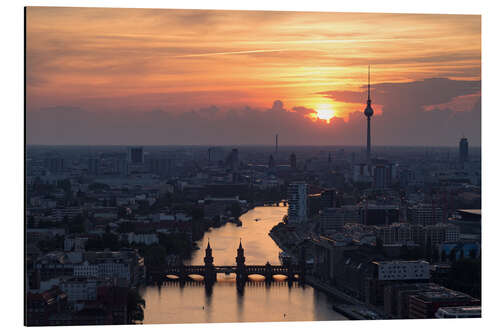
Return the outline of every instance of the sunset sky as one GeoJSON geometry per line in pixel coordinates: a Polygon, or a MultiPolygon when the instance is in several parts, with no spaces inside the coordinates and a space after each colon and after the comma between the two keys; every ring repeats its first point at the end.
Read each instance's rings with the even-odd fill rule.
{"type": "Polygon", "coordinates": [[[372,96],[375,112],[373,120],[373,144],[378,145],[455,145],[464,134],[472,146],[480,146],[481,82],[481,17],[476,15],[432,15],[180,10],[69,8],[31,7],[27,9],[26,51],[27,143],[47,144],[272,144],[273,133],[279,132],[284,144],[315,144],[362,145],[364,140],[365,121],[361,113],[366,101],[367,65],[371,64],[372,96]]]}

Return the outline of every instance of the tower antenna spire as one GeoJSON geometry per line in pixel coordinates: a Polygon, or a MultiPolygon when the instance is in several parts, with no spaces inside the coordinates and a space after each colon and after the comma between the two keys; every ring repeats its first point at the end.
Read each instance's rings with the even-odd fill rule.
{"type": "Polygon", "coordinates": [[[371,163],[371,135],[370,120],[374,113],[374,112],[371,105],[371,98],[370,71],[370,65],[368,65],[368,96],[366,108],[365,107],[364,113],[367,118],[367,148],[366,150],[367,156],[366,158],[368,163],[371,163]]]}
{"type": "Polygon", "coordinates": [[[368,66],[368,100],[370,100],[370,63],[368,66]]]}

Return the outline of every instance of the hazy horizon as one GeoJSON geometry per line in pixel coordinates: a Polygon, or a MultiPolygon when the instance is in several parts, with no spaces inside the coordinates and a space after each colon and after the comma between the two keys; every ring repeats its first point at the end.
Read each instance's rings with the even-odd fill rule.
{"type": "MultiPolygon", "coordinates": [[[[221,145],[201,144],[176,144],[174,145],[164,144],[144,145],[131,143],[133,144],[97,144],[93,145],[83,144],[25,144],[29,147],[102,147],[131,147],[135,146],[144,147],[229,147],[258,147],[275,148],[275,145],[267,144],[241,144],[235,145],[225,144],[221,145]]],[[[458,145],[452,146],[447,146],[443,145],[439,146],[419,145],[372,145],[372,147],[387,148],[443,148],[456,149],[458,145]]],[[[341,148],[345,147],[350,148],[355,148],[366,149],[366,147],[361,145],[303,145],[297,144],[295,145],[279,145],[279,148],[302,147],[324,147],[341,148]]],[[[469,148],[480,149],[480,146],[469,145],[469,148]]]]}

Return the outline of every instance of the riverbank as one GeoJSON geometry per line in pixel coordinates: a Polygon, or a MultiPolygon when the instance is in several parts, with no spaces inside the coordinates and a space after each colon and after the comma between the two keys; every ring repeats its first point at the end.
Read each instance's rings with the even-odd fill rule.
{"type": "Polygon", "coordinates": [[[298,259],[297,245],[302,242],[304,238],[299,231],[295,230],[290,230],[288,226],[284,223],[280,222],[271,229],[268,234],[280,249],[296,259],[298,259]]]}
{"type": "MultiPolygon", "coordinates": [[[[221,274],[218,281],[208,295],[203,284],[198,282],[187,283],[182,286],[176,281],[166,282],[160,286],[152,285],[141,288],[141,293],[146,302],[144,323],[169,323],[249,322],[312,321],[331,321],[348,319],[343,315],[332,308],[331,298],[325,293],[316,291],[310,285],[300,286],[296,283],[291,286],[285,281],[276,281],[269,285],[258,282],[247,282],[243,293],[239,293],[234,282],[234,277],[221,274]]],[[[204,265],[205,250],[209,238],[215,265],[234,265],[238,247],[241,239],[247,265],[262,265],[269,261],[273,265],[279,265],[279,246],[267,235],[271,229],[286,213],[286,207],[267,207],[256,207],[240,217],[243,224],[242,228],[230,223],[218,228],[213,228],[204,235],[203,239],[196,243],[202,248],[194,253],[189,265],[204,265]]]]}
{"type": "MultiPolygon", "coordinates": [[[[377,309],[339,290],[330,284],[324,282],[310,275],[305,276],[305,283],[315,289],[323,292],[336,300],[332,305],[333,309],[348,318],[352,320],[383,319],[385,315],[377,309]]],[[[272,228],[269,232],[270,237],[282,251],[286,252],[293,260],[297,261],[299,253],[299,245],[304,239],[304,234],[294,228],[289,228],[285,223],[279,223],[272,228]]]]}
{"type": "Polygon", "coordinates": [[[305,276],[305,283],[316,289],[321,291],[334,298],[346,303],[341,303],[337,302],[333,304],[333,309],[352,320],[363,320],[384,319],[385,315],[373,307],[339,290],[333,286],[309,275],[305,276]]]}

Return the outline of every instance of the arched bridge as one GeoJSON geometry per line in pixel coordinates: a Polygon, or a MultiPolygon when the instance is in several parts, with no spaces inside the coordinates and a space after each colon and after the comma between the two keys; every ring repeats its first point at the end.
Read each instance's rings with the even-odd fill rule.
{"type": "MultiPolygon", "coordinates": [[[[282,275],[287,276],[288,279],[293,280],[298,275],[299,277],[302,273],[298,265],[291,265],[289,266],[265,264],[267,265],[244,265],[244,268],[242,272],[246,279],[249,275],[260,275],[266,277],[266,279],[270,279],[276,275],[282,275]]],[[[167,266],[164,270],[164,275],[171,275],[179,277],[181,279],[187,279],[189,275],[197,275],[205,277],[207,272],[207,267],[204,265],[179,265],[175,266],[167,266]]],[[[238,266],[215,266],[214,264],[213,268],[209,268],[208,271],[213,270],[214,274],[220,273],[229,274],[233,273],[238,274],[238,266]]]]}
{"type": "Polygon", "coordinates": [[[218,273],[230,274],[235,272],[238,285],[244,284],[248,279],[248,275],[260,275],[265,277],[266,281],[271,281],[275,275],[282,275],[286,276],[289,282],[293,281],[297,279],[302,280],[305,275],[305,262],[301,261],[302,264],[272,265],[268,262],[263,265],[246,265],[245,262],[244,250],[240,241],[239,249],[237,249],[236,264],[231,266],[217,266],[213,264],[214,259],[212,255],[212,250],[209,242],[206,249],[206,254],[204,259],[205,265],[186,265],[182,264],[178,265],[164,267],[161,272],[161,276],[164,278],[168,275],[172,275],[176,276],[182,281],[188,280],[190,275],[198,275],[203,277],[205,285],[211,285],[217,281],[216,277],[218,273]]]}

